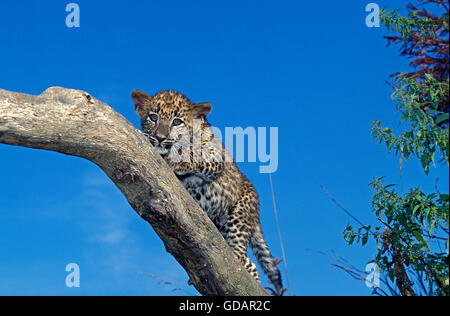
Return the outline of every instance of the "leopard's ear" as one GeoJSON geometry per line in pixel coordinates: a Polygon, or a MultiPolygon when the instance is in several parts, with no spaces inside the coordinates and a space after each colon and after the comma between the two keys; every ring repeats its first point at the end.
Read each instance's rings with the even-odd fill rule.
{"type": "Polygon", "coordinates": [[[146,116],[148,113],[148,111],[152,97],[146,93],[140,90],[134,90],[131,95],[131,97],[135,105],[135,109],[138,115],[142,117],[146,116]]]}
{"type": "Polygon", "coordinates": [[[198,119],[204,117],[206,117],[210,112],[212,108],[211,104],[207,102],[203,102],[205,103],[198,103],[193,105],[193,117],[194,119],[198,119]]]}

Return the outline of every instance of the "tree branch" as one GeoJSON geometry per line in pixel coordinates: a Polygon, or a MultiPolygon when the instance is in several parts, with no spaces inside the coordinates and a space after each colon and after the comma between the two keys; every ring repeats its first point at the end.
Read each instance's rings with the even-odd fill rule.
{"type": "Polygon", "coordinates": [[[48,89],[38,96],[12,92],[0,89],[0,143],[54,151],[87,159],[98,165],[112,180],[125,196],[132,207],[141,217],[151,225],[162,240],[167,250],[183,266],[197,290],[204,295],[253,295],[260,296],[269,294],[248,273],[232,252],[212,222],[191,197],[163,160],[153,149],[148,140],[123,117],[107,105],[82,91],[54,87],[48,89]]]}

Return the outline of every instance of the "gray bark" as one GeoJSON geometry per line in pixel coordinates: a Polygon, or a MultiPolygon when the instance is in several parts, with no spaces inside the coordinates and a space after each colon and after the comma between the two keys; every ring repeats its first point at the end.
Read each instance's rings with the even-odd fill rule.
{"type": "Polygon", "coordinates": [[[124,194],[132,208],[146,221],[151,225],[164,243],[166,249],[183,266],[197,290],[204,295],[253,295],[260,296],[269,294],[247,272],[236,258],[212,222],[187,192],[163,160],[153,149],[148,140],[123,117],[106,104],[82,91],[53,87],[48,89],[38,96],[12,92],[0,89],[0,143],[54,151],[87,159],[98,165],[124,194]]]}

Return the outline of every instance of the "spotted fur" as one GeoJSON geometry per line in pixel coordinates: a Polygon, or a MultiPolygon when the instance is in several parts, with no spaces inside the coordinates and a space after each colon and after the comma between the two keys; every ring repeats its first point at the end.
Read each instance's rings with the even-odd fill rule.
{"type": "Polygon", "coordinates": [[[181,93],[169,90],[151,96],[136,89],[132,94],[132,99],[135,104],[136,111],[141,118],[141,128],[157,151],[165,160],[183,184],[186,189],[215,224],[236,256],[255,279],[259,280],[258,272],[254,264],[247,256],[247,246],[250,245],[263,270],[268,276],[280,296],[283,291],[280,273],[264,239],[260,226],[259,215],[259,199],[253,186],[247,178],[241,173],[221,141],[215,137],[206,118],[212,107],[209,103],[193,103],[181,93]]]}

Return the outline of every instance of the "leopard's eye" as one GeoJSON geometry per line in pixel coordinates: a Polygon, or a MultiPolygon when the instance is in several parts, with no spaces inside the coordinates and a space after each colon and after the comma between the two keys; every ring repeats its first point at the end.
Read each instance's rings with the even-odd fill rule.
{"type": "Polygon", "coordinates": [[[178,126],[182,124],[183,123],[182,120],[176,118],[176,119],[173,120],[172,123],[173,126],[178,126]]]}
{"type": "Polygon", "coordinates": [[[158,118],[158,115],[153,113],[154,114],[150,114],[149,117],[149,119],[154,122],[157,122],[158,118]]]}

